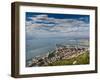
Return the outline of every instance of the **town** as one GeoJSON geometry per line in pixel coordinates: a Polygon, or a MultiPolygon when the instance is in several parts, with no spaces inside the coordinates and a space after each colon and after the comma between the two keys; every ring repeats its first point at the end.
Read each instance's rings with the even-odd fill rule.
{"type": "MultiPolygon", "coordinates": [[[[89,49],[85,47],[71,47],[60,45],[56,45],[56,49],[50,52],[49,52],[45,55],[41,57],[39,56],[33,58],[29,61],[28,62],[27,67],[40,66],[51,66],[49,65],[57,61],[63,60],[67,59],[65,60],[70,59],[76,57],[77,57],[82,54],[85,53],[89,53],[89,49]]],[[[75,61],[74,60],[72,64],[75,64],[77,62],[75,61]]]]}

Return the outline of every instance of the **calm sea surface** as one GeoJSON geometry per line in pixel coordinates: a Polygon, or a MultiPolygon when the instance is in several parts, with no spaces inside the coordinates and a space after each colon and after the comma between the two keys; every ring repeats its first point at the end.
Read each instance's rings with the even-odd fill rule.
{"type": "Polygon", "coordinates": [[[38,38],[36,39],[26,40],[26,60],[31,59],[33,57],[46,54],[50,51],[54,50],[56,48],[56,44],[69,45],[77,45],[80,41],[80,39],[74,39],[60,38],[38,38]]]}

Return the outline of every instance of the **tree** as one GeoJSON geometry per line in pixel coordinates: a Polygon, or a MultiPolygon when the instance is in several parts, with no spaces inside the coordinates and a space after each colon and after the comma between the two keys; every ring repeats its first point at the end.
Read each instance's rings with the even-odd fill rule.
{"type": "Polygon", "coordinates": [[[55,56],[55,51],[54,51],[50,53],[49,52],[48,58],[51,58],[55,56]]]}

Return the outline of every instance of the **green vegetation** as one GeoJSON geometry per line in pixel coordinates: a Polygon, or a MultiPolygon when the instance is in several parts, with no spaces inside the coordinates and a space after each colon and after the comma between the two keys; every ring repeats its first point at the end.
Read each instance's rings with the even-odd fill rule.
{"type": "Polygon", "coordinates": [[[49,52],[48,58],[51,58],[55,56],[55,51],[51,51],[53,52],[49,52]]]}
{"type": "Polygon", "coordinates": [[[49,66],[53,66],[66,65],[71,65],[84,64],[89,64],[89,52],[84,52],[84,53],[76,57],[69,59],[65,59],[57,61],[54,62],[49,64],[49,66]]]}

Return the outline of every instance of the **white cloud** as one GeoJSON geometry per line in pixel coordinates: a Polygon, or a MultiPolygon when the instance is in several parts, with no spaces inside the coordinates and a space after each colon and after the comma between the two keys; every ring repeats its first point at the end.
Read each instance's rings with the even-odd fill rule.
{"type": "Polygon", "coordinates": [[[57,19],[52,17],[48,17],[48,15],[37,15],[33,17],[30,17],[31,21],[26,21],[26,31],[27,35],[31,35],[34,36],[31,34],[43,35],[41,34],[46,35],[50,35],[48,36],[53,35],[54,36],[55,35],[56,36],[62,34],[60,35],[64,34],[62,35],[66,34],[67,36],[67,34],[74,35],[76,34],[77,31],[78,35],[87,35],[89,34],[85,34],[89,32],[89,23],[87,23],[81,19],[83,19],[84,18],[80,18],[80,20],[76,19],[57,19]],[[73,34],[74,32],[75,34],[73,34]]]}

